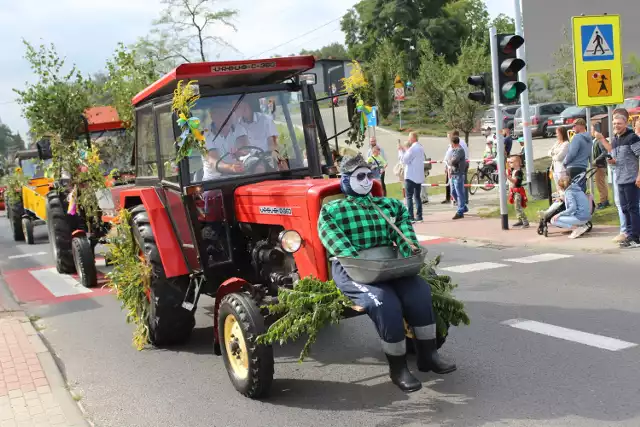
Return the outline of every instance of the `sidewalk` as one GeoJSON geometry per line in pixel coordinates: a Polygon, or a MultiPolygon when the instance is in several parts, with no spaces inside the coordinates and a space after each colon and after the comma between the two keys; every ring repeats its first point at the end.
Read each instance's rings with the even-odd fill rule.
{"type": "Polygon", "coordinates": [[[52,356],[27,317],[8,296],[4,283],[0,280],[0,427],[73,427],[88,426],[78,406],[67,390],[60,372],[52,356]]]}
{"type": "MultiPolygon", "coordinates": [[[[455,210],[451,209],[447,211],[432,212],[425,212],[424,221],[413,225],[417,233],[424,235],[455,238],[466,242],[488,243],[506,246],[543,247],[578,251],[599,252],[620,252],[619,247],[611,241],[619,233],[619,228],[614,226],[604,226],[594,225],[592,231],[577,239],[568,239],[569,233],[554,227],[550,227],[548,237],[537,235],[538,220],[531,221],[531,226],[527,229],[517,229],[501,230],[501,219],[497,218],[484,219],[479,216],[476,209],[472,209],[463,219],[452,221],[455,210]]],[[[510,225],[516,221],[510,220],[510,225]]]]}

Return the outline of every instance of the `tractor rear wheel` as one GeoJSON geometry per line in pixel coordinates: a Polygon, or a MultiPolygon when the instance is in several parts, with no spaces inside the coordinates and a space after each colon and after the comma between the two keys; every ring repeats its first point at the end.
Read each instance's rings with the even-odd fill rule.
{"type": "Polygon", "coordinates": [[[238,392],[249,398],[259,398],[267,395],[272,383],[274,372],[274,365],[273,350],[271,346],[256,343],[256,338],[266,331],[264,320],[259,308],[251,297],[244,293],[232,293],[224,297],[220,304],[218,312],[218,338],[220,343],[225,366],[231,381],[238,392]]]}
{"type": "Polygon", "coordinates": [[[9,204],[7,211],[14,241],[24,241],[25,237],[23,232],[21,220],[24,210],[22,200],[19,200],[9,204]]]}
{"type": "Polygon", "coordinates": [[[77,228],[74,226],[78,219],[67,214],[63,197],[56,191],[52,191],[47,194],[47,202],[46,206],[47,218],[47,225],[50,244],[56,264],[57,271],[62,274],[72,274],[76,272],[72,248],[72,231],[77,228]]]}
{"type": "Polygon", "coordinates": [[[21,225],[27,244],[32,245],[35,243],[34,240],[34,225],[31,219],[27,217],[23,217],[21,221],[21,225]]]}
{"type": "Polygon", "coordinates": [[[181,344],[188,340],[195,325],[194,313],[182,307],[183,301],[189,285],[189,275],[167,278],[164,269],[155,238],[150,223],[148,214],[143,206],[139,205],[132,209],[131,227],[135,239],[146,260],[150,263],[151,269],[150,292],[149,297],[150,305],[147,323],[151,343],[157,347],[181,344]]]}
{"type": "Polygon", "coordinates": [[[95,261],[94,250],[90,241],[86,236],[74,237],[72,243],[72,251],[76,270],[78,274],[81,285],[87,288],[92,288],[97,286],[97,271],[95,261]]]}

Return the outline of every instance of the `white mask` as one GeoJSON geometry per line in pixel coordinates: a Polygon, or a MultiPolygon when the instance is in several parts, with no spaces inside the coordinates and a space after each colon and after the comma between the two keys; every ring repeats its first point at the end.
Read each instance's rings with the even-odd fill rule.
{"type": "Polygon", "coordinates": [[[354,171],[351,175],[349,179],[349,183],[352,189],[355,193],[363,196],[368,194],[371,192],[373,185],[372,173],[370,169],[365,167],[360,167],[354,171]],[[357,178],[362,178],[360,180],[357,178]]]}

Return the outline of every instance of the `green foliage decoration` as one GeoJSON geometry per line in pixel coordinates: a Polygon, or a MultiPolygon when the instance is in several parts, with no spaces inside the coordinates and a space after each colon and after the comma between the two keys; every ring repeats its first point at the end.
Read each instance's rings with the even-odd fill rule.
{"type": "Polygon", "coordinates": [[[183,80],[178,82],[173,95],[172,109],[176,117],[178,117],[178,124],[182,131],[176,142],[178,149],[177,151],[176,164],[183,158],[188,156],[195,150],[200,151],[204,157],[207,153],[204,136],[200,130],[200,120],[196,117],[191,117],[191,112],[200,96],[196,80],[188,81],[185,85],[183,80]]]}
{"type": "MultiPolygon", "coordinates": [[[[293,289],[282,288],[278,289],[278,303],[262,307],[268,309],[270,315],[280,317],[269,328],[266,333],[259,336],[257,342],[261,344],[271,344],[275,342],[282,344],[299,339],[302,335],[307,335],[307,340],[299,356],[300,363],[309,355],[311,346],[315,343],[319,331],[327,325],[339,323],[345,308],[350,307],[354,304],[343,294],[338,289],[333,281],[324,282],[314,278],[305,278],[294,284],[293,289]]],[[[443,275],[438,275],[435,269],[440,262],[441,257],[439,256],[424,265],[419,274],[431,287],[433,308],[436,315],[436,324],[438,336],[445,337],[450,326],[469,325],[470,321],[463,303],[454,297],[453,290],[458,286],[451,282],[451,277],[443,275]]]]}
{"type": "Polygon", "coordinates": [[[121,308],[126,311],[126,323],[135,325],[133,336],[133,344],[136,349],[141,350],[149,343],[149,332],[147,324],[149,309],[148,293],[150,284],[151,267],[141,256],[130,226],[131,215],[128,210],[124,209],[119,212],[116,222],[115,228],[108,238],[108,250],[110,261],[114,266],[112,271],[107,274],[108,286],[115,291],[117,299],[121,302],[121,308]]]}
{"type": "Polygon", "coordinates": [[[22,200],[22,187],[27,185],[30,179],[23,174],[22,168],[16,167],[8,176],[6,179],[6,184],[7,188],[5,194],[6,201],[10,204],[15,204],[22,200]]]}

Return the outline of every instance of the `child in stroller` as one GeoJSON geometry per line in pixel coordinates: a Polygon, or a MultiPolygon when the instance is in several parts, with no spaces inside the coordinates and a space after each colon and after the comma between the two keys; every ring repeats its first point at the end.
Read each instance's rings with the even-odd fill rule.
{"type": "MultiPolygon", "coordinates": [[[[548,237],[548,226],[557,215],[568,210],[562,195],[545,211],[540,211],[540,221],[538,229],[538,234],[548,237]]],[[[576,238],[587,232],[591,231],[593,225],[590,219],[595,210],[595,203],[591,194],[586,194],[588,202],[589,210],[588,219],[584,219],[578,223],[573,225],[580,226],[571,234],[570,238],[576,238]]],[[[562,190],[566,190],[571,186],[581,187],[585,184],[586,180],[595,174],[597,168],[593,168],[578,175],[571,181],[566,177],[561,177],[558,183],[562,190]]],[[[585,197],[580,188],[579,196],[585,197]]],[[[575,211],[575,207],[573,206],[570,208],[575,211]]],[[[577,203],[573,199],[572,204],[577,203]]]]}

